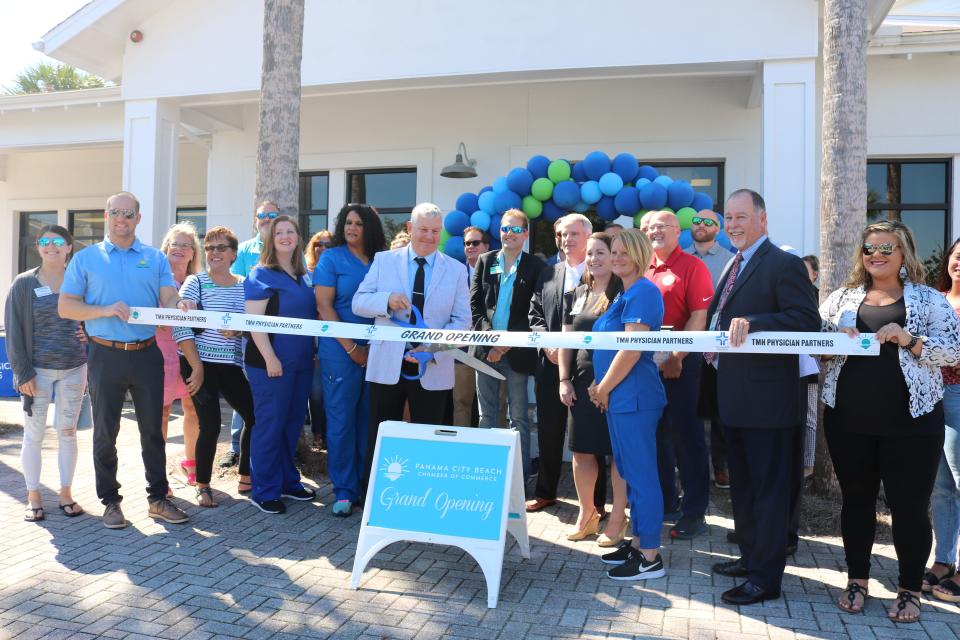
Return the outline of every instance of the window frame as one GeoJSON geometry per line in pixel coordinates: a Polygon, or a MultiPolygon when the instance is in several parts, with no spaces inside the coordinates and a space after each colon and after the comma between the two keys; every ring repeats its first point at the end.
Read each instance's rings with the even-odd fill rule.
{"type": "Polygon", "coordinates": [[[29,217],[33,215],[53,215],[54,217],[52,224],[59,224],[57,210],[38,210],[22,211],[17,211],[18,215],[18,234],[17,245],[18,249],[17,264],[18,268],[17,273],[22,273],[31,268],[35,268],[27,266],[27,258],[33,244],[25,242],[29,237],[25,235],[25,231],[29,228],[29,217]]]}
{"type": "MultiPolygon", "coordinates": [[[[365,169],[349,169],[345,171],[345,187],[344,192],[346,203],[355,203],[370,204],[375,207],[377,212],[381,216],[381,220],[388,245],[393,239],[388,221],[392,223],[394,219],[385,216],[405,215],[408,222],[413,209],[417,203],[417,178],[418,166],[397,166],[395,167],[381,167],[365,169]],[[380,207],[368,202],[359,202],[352,192],[352,177],[359,174],[364,175],[387,174],[412,174],[414,178],[414,192],[413,201],[409,207],[380,207]]],[[[402,230],[405,221],[401,221],[400,226],[402,230]]]]}
{"type": "Polygon", "coordinates": [[[182,222],[189,222],[189,220],[180,220],[180,213],[202,212],[204,220],[204,229],[197,228],[196,230],[200,241],[202,244],[206,231],[206,223],[208,212],[206,205],[198,205],[196,206],[178,206],[175,210],[175,223],[178,224],[182,222]]]}
{"type": "Polygon", "coordinates": [[[310,217],[324,217],[325,219],[321,229],[328,229],[330,221],[330,171],[326,170],[319,171],[301,171],[298,175],[298,185],[299,189],[298,198],[298,221],[305,244],[309,239],[310,217]],[[310,179],[314,177],[327,177],[327,201],[324,209],[312,209],[308,207],[312,199],[312,183],[310,179]]]}
{"type": "Polygon", "coordinates": [[[103,226],[104,234],[95,240],[92,236],[78,236],[75,230],[75,219],[77,214],[99,214],[102,221],[104,214],[104,209],[69,209],[67,212],[67,228],[73,236],[75,241],[74,254],[81,249],[76,248],[76,242],[78,238],[85,240],[93,240],[87,246],[94,244],[103,240],[106,233],[106,222],[103,221],[103,226]]]}

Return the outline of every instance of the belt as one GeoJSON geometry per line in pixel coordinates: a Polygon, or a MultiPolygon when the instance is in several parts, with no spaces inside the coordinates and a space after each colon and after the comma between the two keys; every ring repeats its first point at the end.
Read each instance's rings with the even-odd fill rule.
{"type": "Polygon", "coordinates": [[[153,345],[156,341],[155,336],[142,341],[136,342],[117,342],[93,336],[89,336],[89,340],[100,345],[124,351],[137,351],[145,349],[153,345]]]}

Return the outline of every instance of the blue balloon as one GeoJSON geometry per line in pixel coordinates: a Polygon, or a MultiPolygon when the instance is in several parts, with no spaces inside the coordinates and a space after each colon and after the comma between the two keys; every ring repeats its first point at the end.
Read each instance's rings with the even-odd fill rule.
{"type": "Polygon", "coordinates": [[[496,213],[501,214],[510,209],[520,209],[522,205],[522,198],[517,194],[509,190],[507,190],[502,192],[496,193],[494,203],[496,213]]]}
{"type": "Polygon", "coordinates": [[[547,172],[550,162],[548,157],[541,155],[535,155],[528,161],[526,166],[532,175],[534,179],[547,177],[547,172]]]}
{"type": "Polygon", "coordinates": [[[588,179],[583,161],[575,164],[571,168],[571,178],[578,183],[582,183],[588,179]]]}
{"type": "Polygon", "coordinates": [[[634,181],[638,174],[639,170],[638,162],[635,156],[629,153],[620,153],[612,160],[612,171],[620,175],[625,183],[629,183],[634,181]]]}
{"type": "Polygon", "coordinates": [[[510,190],[522,197],[530,194],[530,191],[534,178],[532,174],[528,169],[522,168],[515,168],[510,171],[507,176],[507,184],[510,190]]]}
{"type": "Polygon", "coordinates": [[[614,198],[616,211],[621,215],[632,216],[636,214],[640,209],[639,191],[634,187],[623,187],[614,198]]]}
{"type": "Polygon", "coordinates": [[[589,210],[590,206],[591,205],[581,200],[575,205],[572,210],[578,213],[583,213],[589,210]]]}
{"type": "Polygon", "coordinates": [[[572,209],[580,199],[580,189],[575,181],[570,180],[558,183],[555,187],[553,193],[553,199],[560,208],[567,210],[572,209]]]}
{"type": "Polygon", "coordinates": [[[650,182],[640,187],[639,192],[641,204],[644,209],[651,210],[659,210],[666,204],[668,195],[666,188],[655,182],[650,182]]]}
{"type": "Polygon", "coordinates": [[[491,216],[491,219],[488,230],[491,236],[499,238],[500,229],[502,218],[501,214],[491,216]]]}
{"type": "Polygon", "coordinates": [[[639,167],[638,176],[652,182],[660,175],[658,171],[653,167],[649,165],[643,165],[639,167]]]}
{"type": "Polygon", "coordinates": [[[653,181],[659,184],[665,188],[669,187],[669,185],[674,181],[668,176],[664,175],[660,175],[653,181]]]}
{"type": "Polygon", "coordinates": [[[501,193],[509,190],[509,186],[506,177],[498,177],[494,182],[492,186],[495,193],[501,193]]]}
{"type": "Polygon", "coordinates": [[[493,190],[491,186],[485,186],[478,192],[478,196],[484,194],[482,193],[491,192],[493,190]]]}
{"type": "Polygon", "coordinates": [[[614,196],[624,187],[624,181],[617,173],[609,172],[602,175],[599,179],[598,184],[601,192],[606,196],[614,196]]]}
{"type": "Polygon", "coordinates": [[[590,180],[582,184],[580,188],[580,196],[583,201],[589,204],[594,204],[599,201],[603,195],[597,182],[590,180]]]}
{"type": "Polygon", "coordinates": [[[616,209],[614,198],[609,196],[604,196],[601,200],[596,203],[595,207],[598,217],[606,221],[614,221],[619,215],[616,209]]]}
{"type": "Polygon", "coordinates": [[[451,236],[462,236],[466,227],[470,225],[470,217],[465,213],[459,210],[455,210],[448,213],[444,219],[444,227],[451,236]]]}
{"type": "Polygon", "coordinates": [[[679,238],[679,243],[682,248],[685,249],[692,245],[694,240],[690,229],[685,229],[680,232],[679,238]]]}
{"type": "Polygon", "coordinates": [[[496,213],[495,204],[495,199],[497,194],[491,190],[489,191],[482,191],[478,198],[478,205],[480,209],[490,214],[496,213]]]}
{"type": "Polygon", "coordinates": [[[489,228],[491,220],[491,216],[488,212],[481,210],[477,210],[470,215],[470,225],[485,230],[489,228]]]}
{"type": "Polygon", "coordinates": [[[674,209],[675,211],[688,206],[693,202],[695,192],[689,182],[682,180],[675,180],[667,186],[668,192],[668,201],[670,208],[674,209]]]}
{"type": "Polygon", "coordinates": [[[713,210],[713,200],[708,194],[700,192],[695,192],[692,203],[690,206],[699,212],[705,209],[713,210]]]}
{"type": "Polygon", "coordinates": [[[599,151],[595,151],[590,153],[584,158],[583,162],[587,178],[591,180],[599,180],[605,174],[611,171],[611,162],[609,157],[606,153],[599,151]]]}
{"type": "Polygon", "coordinates": [[[542,217],[548,222],[553,223],[561,217],[566,215],[566,211],[556,205],[556,204],[552,199],[544,202],[543,205],[543,210],[542,217]]]}
{"type": "Polygon", "coordinates": [[[716,240],[718,244],[729,251],[734,252],[733,246],[731,242],[725,232],[721,230],[716,237],[716,240]]]}
{"type": "Polygon", "coordinates": [[[491,235],[490,239],[490,243],[489,245],[490,249],[495,251],[501,249],[502,245],[499,234],[499,229],[496,233],[491,235]]]}
{"type": "Polygon", "coordinates": [[[447,240],[444,247],[444,253],[451,257],[463,262],[465,261],[464,243],[464,239],[462,235],[452,235],[447,240]]]}
{"type": "Polygon", "coordinates": [[[478,210],[479,208],[477,195],[469,192],[465,192],[459,196],[456,201],[456,209],[465,213],[470,214],[478,210]]]}

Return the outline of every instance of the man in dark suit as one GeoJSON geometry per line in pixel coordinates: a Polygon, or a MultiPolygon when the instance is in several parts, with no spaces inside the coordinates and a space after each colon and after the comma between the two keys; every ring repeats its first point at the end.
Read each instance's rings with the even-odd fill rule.
{"type": "MultiPolygon", "coordinates": [[[[785,550],[795,476],[802,472],[801,449],[804,415],[796,354],[735,354],[706,352],[701,396],[714,406],[705,407],[717,416],[727,440],[733,512],[742,558],[714,565],[716,574],[747,578],[745,582],[722,594],[724,602],[745,605],[779,597],[786,558],[785,550]]],[[[726,231],[738,252],[719,279],[717,291],[708,310],[709,329],[727,332],[730,346],[740,346],[752,331],[818,331],[821,325],[815,297],[802,261],[774,246],[766,237],[767,212],[761,195],[742,188],[728,198],[724,212],[726,231]]]]}
{"type": "MultiPolygon", "coordinates": [[[[479,331],[530,331],[528,314],[533,291],[544,265],[540,259],[522,250],[529,233],[528,219],[522,211],[512,208],[503,214],[500,227],[501,250],[485,253],[478,258],[471,283],[471,306],[473,329],[479,331]]],[[[520,433],[522,464],[525,482],[530,476],[530,427],[528,415],[528,379],[536,370],[536,351],[531,348],[493,346],[474,348],[473,355],[483,358],[505,377],[510,426],[520,433]]],[[[500,404],[500,381],[482,373],[477,373],[477,386],[480,409],[479,427],[488,428],[505,425],[497,424],[500,404]]]]}

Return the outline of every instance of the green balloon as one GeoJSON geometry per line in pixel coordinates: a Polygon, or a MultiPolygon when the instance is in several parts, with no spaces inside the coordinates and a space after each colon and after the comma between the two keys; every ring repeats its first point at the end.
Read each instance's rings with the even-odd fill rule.
{"type": "Polygon", "coordinates": [[[532,195],[528,195],[523,198],[522,205],[522,209],[528,218],[532,220],[538,217],[542,214],[543,208],[542,202],[532,195]]]}
{"type": "Polygon", "coordinates": [[[551,198],[554,186],[554,182],[549,178],[538,178],[532,183],[531,192],[532,196],[539,201],[543,202],[551,198]]]}
{"type": "Polygon", "coordinates": [[[439,249],[441,252],[445,252],[445,248],[447,240],[451,237],[449,233],[445,228],[441,227],[439,249]]]}
{"type": "Polygon", "coordinates": [[[692,207],[685,207],[678,210],[676,213],[680,226],[682,230],[690,229],[692,226],[692,219],[697,213],[692,207]]]}
{"type": "Polygon", "coordinates": [[[550,180],[555,184],[571,179],[571,169],[570,165],[567,161],[558,159],[551,162],[547,173],[550,180]]]}

